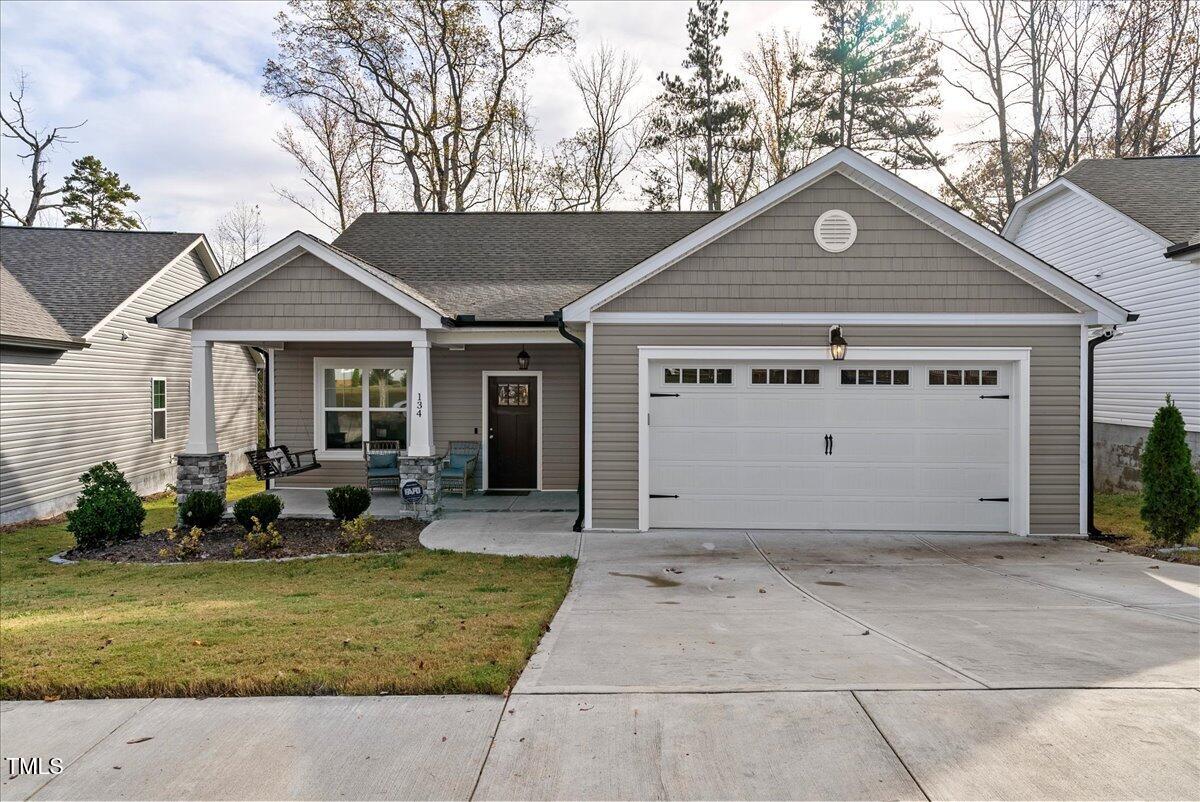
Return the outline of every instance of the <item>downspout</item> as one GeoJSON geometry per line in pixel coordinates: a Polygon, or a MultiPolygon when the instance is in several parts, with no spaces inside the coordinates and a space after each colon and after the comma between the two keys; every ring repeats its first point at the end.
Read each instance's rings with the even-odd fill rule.
{"type": "MultiPolygon", "coordinates": [[[[271,377],[271,353],[265,349],[257,346],[250,347],[264,359],[263,376],[263,410],[266,438],[270,440],[271,424],[271,405],[270,401],[272,390],[270,381],[271,377]]],[[[265,489],[271,490],[271,478],[265,480],[265,489]]],[[[275,445],[267,441],[265,445],[269,447],[275,445]]],[[[256,430],[257,428],[257,408],[256,410],[256,430]]]]}
{"type": "Polygon", "coordinates": [[[1111,340],[1115,335],[1115,328],[1107,328],[1099,335],[1088,340],[1088,398],[1087,421],[1087,460],[1088,464],[1087,487],[1087,525],[1089,538],[1097,538],[1103,534],[1096,526],[1094,520],[1094,406],[1094,359],[1095,349],[1100,345],[1111,340]]]}
{"type": "MultiPolygon", "coordinates": [[[[579,454],[578,477],[578,514],[573,526],[573,532],[582,532],[585,509],[585,451],[586,423],[585,419],[586,411],[586,364],[582,364],[579,374],[579,454]]],[[[585,342],[568,331],[560,309],[554,316],[547,315],[547,322],[557,322],[558,331],[563,337],[576,345],[581,350],[581,363],[585,362],[584,353],[586,347],[585,342]]]]}

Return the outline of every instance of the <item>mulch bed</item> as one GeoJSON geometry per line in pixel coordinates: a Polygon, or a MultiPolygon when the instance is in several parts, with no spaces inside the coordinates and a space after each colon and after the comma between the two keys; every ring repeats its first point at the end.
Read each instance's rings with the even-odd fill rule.
{"type": "MultiPolygon", "coordinates": [[[[181,559],[176,556],[176,546],[166,538],[168,530],[163,529],[132,540],[120,542],[98,549],[72,549],[61,556],[71,560],[98,560],[122,563],[200,562],[218,560],[235,560],[234,546],[245,543],[245,530],[234,521],[225,521],[204,532],[199,554],[181,559]],[[167,549],[171,554],[165,557],[160,555],[161,549],[167,549]]],[[[347,552],[339,545],[340,525],[336,520],[281,518],[275,524],[282,536],[282,546],[262,553],[248,550],[240,559],[289,558],[347,552]]],[[[421,548],[418,537],[425,524],[413,519],[374,520],[370,531],[374,539],[369,552],[392,552],[421,548]]],[[[176,534],[183,535],[187,530],[181,526],[176,534]]]]}

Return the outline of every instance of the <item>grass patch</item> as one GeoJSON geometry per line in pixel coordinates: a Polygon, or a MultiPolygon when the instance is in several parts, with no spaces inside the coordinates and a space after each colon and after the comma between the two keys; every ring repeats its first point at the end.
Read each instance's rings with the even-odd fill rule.
{"type": "MultiPolygon", "coordinates": [[[[1153,540],[1140,517],[1141,494],[1097,493],[1094,498],[1094,517],[1096,526],[1107,536],[1106,543],[1115,549],[1158,558],[1163,558],[1155,550],[1162,545],[1153,540]]],[[[1200,552],[1181,552],[1170,557],[1174,561],[1200,565],[1200,552]]],[[[1200,546],[1200,533],[1193,533],[1185,545],[1200,546]]]]}
{"type": "MultiPolygon", "coordinates": [[[[51,565],[46,558],[74,543],[61,521],[0,532],[0,698],[320,694],[501,693],[515,681],[567,591],[575,563],[571,558],[519,558],[418,550],[378,556],[337,557],[285,563],[134,565],[87,562],[66,566],[51,565]]],[[[147,499],[144,532],[174,524],[173,497],[147,499]]],[[[249,476],[229,482],[230,500],[262,489],[249,476]]]]}

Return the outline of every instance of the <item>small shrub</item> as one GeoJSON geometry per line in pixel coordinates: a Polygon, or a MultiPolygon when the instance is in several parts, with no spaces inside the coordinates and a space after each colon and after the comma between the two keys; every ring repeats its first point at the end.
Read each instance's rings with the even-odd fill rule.
{"type": "Polygon", "coordinates": [[[371,501],[370,491],[364,487],[349,485],[345,485],[332,488],[327,491],[328,506],[335,518],[340,521],[349,521],[359,517],[369,508],[371,501]]]}
{"type": "Polygon", "coordinates": [[[240,557],[247,553],[263,553],[277,549],[281,546],[283,541],[282,536],[273,522],[267,524],[265,529],[257,519],[252,519],[252,525],[245,535],[245,543],[240,554],[235,546],[235,557],[240,557]]]}
{"type": "Polygon", "coordinates": [[[159,556],[165,559],[173,557],[182,560],[200,553],[201,540],[204,534],[203,530],[197,526],[193,526],[185,535],[178,535],[175,529],[168,529],[166,539],[174,545],[174,552],[169,548],[163,548],[159,550],[159,556]]]}
{"type": "Polygon", "coordinates": [[[224,513],[225,503],[221,495],[210,491],[197,491],[188,495],[179,507],[179,517],[182,524],[191,527],[210,528],[219,523],[224,513]]]}
{"type": "Polygon", "coordinates": [[[1192,454],[1187,444],[1183,416],[1167,395],[1165,404],[1156,414],[1142,454],[1142,469],[1143,501],[1140,515],[1154,539],[1168,544],[1181,546],[1200,525],[1200,477],[1191,466],[1192,454]]]}
{"type": "Polygon", "coordinates": [[[369,551],[374,547],[374,538],[370,530],[376,520],[370,515],[362,515],[356,518],[342,523],[338,540],[338,548],[343,551],[357,553],[369,551]]]}
{"type": "Polygon", "coordinates": [[[248,531],[252,530],[255,518],[264,526],[275,522],[279,517],[284,507],[282,499],[275,495],[260,492],[245,497],[236,502],[233,508],[233,515],[240,525],[248,531]]]}
{"type": "Polygon", "coordinates": [[[108,543],[138,537],[146,513],[141,501],[113,462],[106,461],[92,467],[79,479],[83,486],[75,509],[67,513],[67,528],[74,536],[79,547],[90,548],[102,546],[108,543]]]}

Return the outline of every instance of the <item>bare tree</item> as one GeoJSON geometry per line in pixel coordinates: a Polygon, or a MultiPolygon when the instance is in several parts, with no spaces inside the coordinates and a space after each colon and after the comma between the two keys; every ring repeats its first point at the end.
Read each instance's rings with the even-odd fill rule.
{"type": "Polygon", "coordinates": [[[30,171],[30,197],[28,205],[23,212],[18,212],[6,185],[0,195],[0,220],[10,218],[18,225],[27,227],[34,226],[41,211],[62,208],[61,199],[54,200],[64,191],[62,186],[52,189],[47,188],[48,157],[51,150],[58,144],[74,144],[73,140],[67,139],[62,133],[85,125],[86,120],[74,125],[47,128],[34,125],[28,119],[24,99],[28,84],[28,76],[22,72],[18,77],[16,90],[7,94],[13,109],[8,117],[0,111],[0,121],[5,129],[0,133],[4,138],[13,139],[21,143],[27,151],[17,155],[23,160],[28,160],[30,171]]]}
{"type": "Polygon", "coordinates": [[[300,169],[303,182],[309,192],[304,195],[287,188],[273,187],[279,196],[301,208],[315,220],[335,234],[341,233],[356,215],[356,193],[359,189],[357,180],[364,169],[361,129],[337,106],[318,99],[310,104],[295,103],[292,107],[299,124],[298,129],[287,125],[277,134],[276,141],[295,161],[300,169]]]}
{"type": "Polygon", "coordinates": [[[240,202],[219,219],[216,229],[216,240],[217,254],[225,271],[241,264],[259,252],[262,247],[263,227],[259,205],[240,202]]]}
{"type": "Polygon", "coordinates": [[[413,207],[419,210],[463,211],[473,204],[477,180],[485,169],[486,150],[511,87],[536,55],[558,51],[573,43],[571,25],[560,0],[410,0],[385,4],[375,0],[292,0],[278,18],[279,55],[265,65],[266,93],[284,99],[320,98],[339,109],[357,123],[374,130],[398,156],[409,184],[413,207]]]}
{"type": "Polygon", "coordinates": [[[639,171],[645,181],[640,186],[640,192],[646,203],[647,211],[681,211],[694,209],[702,189],[699,183],[694,180],[690,165],[698,156],[692,153],[687,140],[671,139],[649,151],[649,157],[639,171]]]}
{"type": "Polygon", "coordinates": [[[805,73],[803,66],[804,52],[799,36],[785,29],[781,33],[773,30],[767,34],[759,34],[753,48],[744,55],[744,67],[751,80],[749,84],[753,100],[752,114],[755,129],[764,146],[762,167],[767,183],[778,182],[809,161],[814,151],[813,136],[816,130],[813,118],[814,112],[803,109],[799,102],[804,89],[805,73]]]}
{"type": "Polygon", "coordinates": [[[530,113],[529,97],[522,94],[505,106],[501,113],[487,152],[488,182],[491,188],[488,206],[494,210],[532,211],[545,206],[547,188],[545,183],[546,159],[536,140],[536,124],[530,113]]]}

